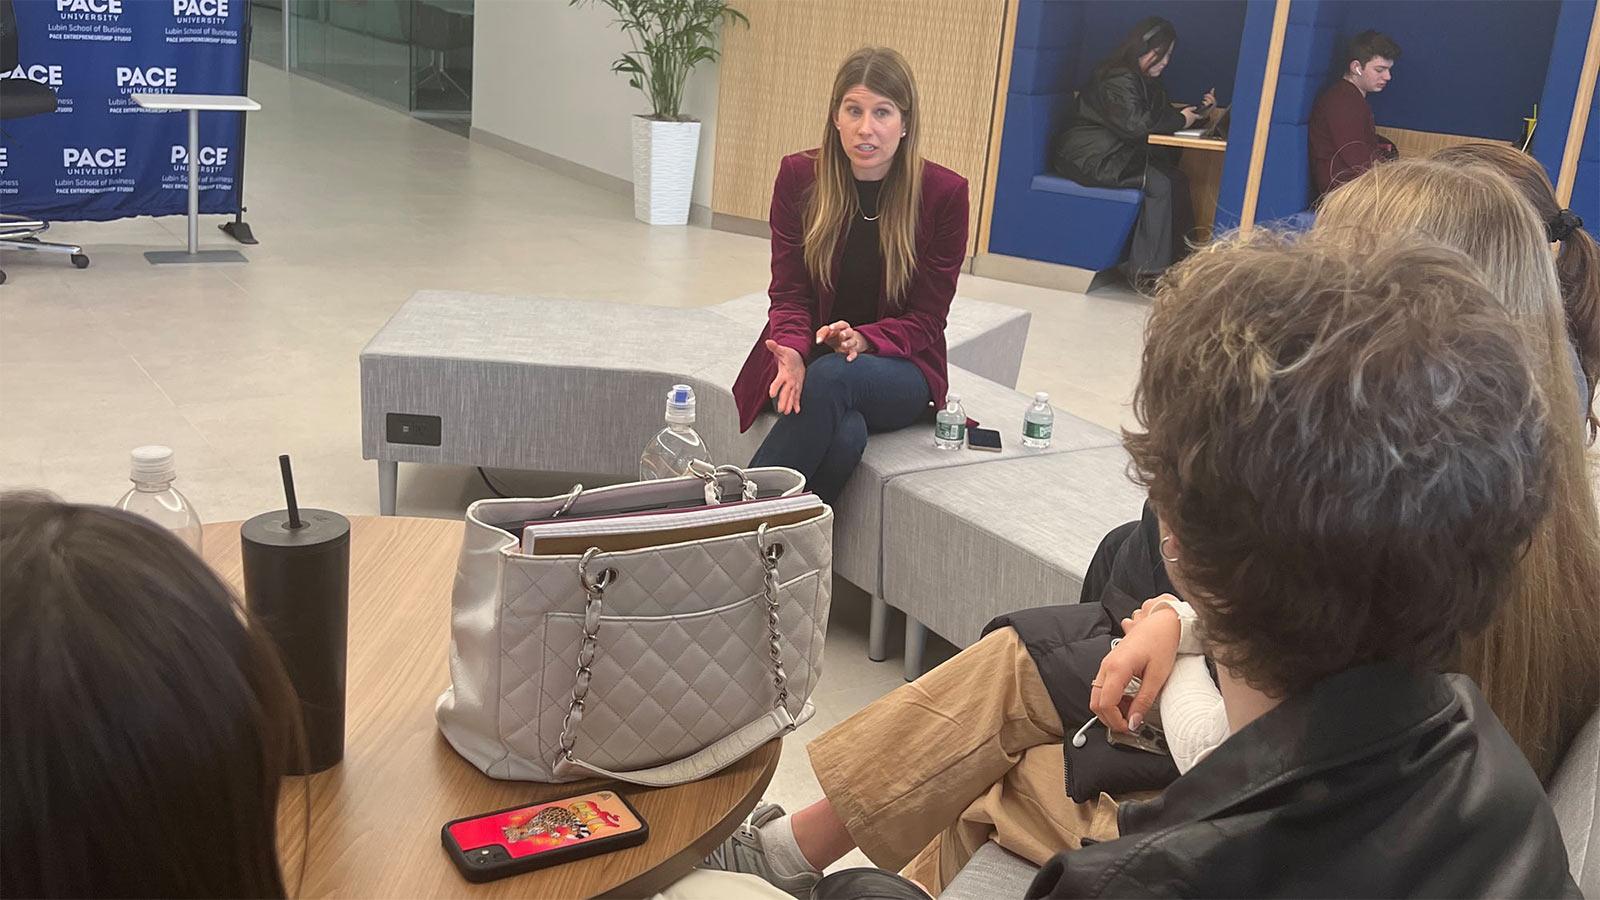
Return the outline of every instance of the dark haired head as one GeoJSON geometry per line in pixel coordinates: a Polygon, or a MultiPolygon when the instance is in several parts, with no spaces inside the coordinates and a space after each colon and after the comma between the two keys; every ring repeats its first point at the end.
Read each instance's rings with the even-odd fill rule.
{"type": "Polygon", "coordinates": [[[7,896],[234,897],[285,896],[275,845],[280,779],[291,759],[296,706],[275,652],[255,630],[227,585],[172,534],[144,519],[109,508],[65,504],[35,493],[0,496],[0,707],[5,751],[0,771],[0,892],[7,896]]]}
{"type": "Polygon", "coordinates": [[[1161,285],[1149,323],[1134,409],[1142,430],[1124,435],[1136,473],[1177,543],[1174,579],[1196,605],[1218,661],[1269,694],[1292,695],[1343,669],[1381,660],[1434,671],[1449,661],[1462,635],[1484,628],[1505,596],[1504,585],[1546,509],[1551,470],[1545,402],[1530,369],[1531,356],[1505,307],[1480,281],[1466,256],[1423,239],[1392,235],[1384,246],[1341,246],[1314,236],[1293,244],[1262,235],[1252,240],[1215,245],[1171,269],[1161,285]]]}
{"type": "Polygon", "coordinates": [[[1401,49],[1395,41],[1386,35],[1375,30],[1367,30],[1358,34],[1349,41],[1343,63],[1346,68],[1352,61],[1364,65],[1379,56],[1392,61],[1398,61],[1401,55],[1401,49]]]}
{"type": "Polygon", "coordinates": [[[1124,68],[1141,73],[1140,58],[1148,52],[1155,51],[1157,60],[1167,54],[1175,44],[1177,37],[1175,26],[1169,21],[1161,17],[1151,16],[1143,19],[1132,28],[1121,43],[1101,61],[1097,68],[1099,74],[1104,75],[1113,69],[1124,68]]]}

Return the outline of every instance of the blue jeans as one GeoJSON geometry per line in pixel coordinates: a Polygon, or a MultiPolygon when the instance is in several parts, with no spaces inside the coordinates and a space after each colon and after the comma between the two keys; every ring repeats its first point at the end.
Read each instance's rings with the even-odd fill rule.
{"type": "Polygon", "coordinates": [[[870,434],[901,429],[912,424],[926,414],[931,395],[923,375],[909,360],[864,354],[847,363],[843,354],[828,353],[808,365],[800,401],[800,412],[781,417],[751,460],[750,466],[783,466],[795,469],[807,477],[809,488],[828,504],[834,504],[860,459],[870,434]]]}

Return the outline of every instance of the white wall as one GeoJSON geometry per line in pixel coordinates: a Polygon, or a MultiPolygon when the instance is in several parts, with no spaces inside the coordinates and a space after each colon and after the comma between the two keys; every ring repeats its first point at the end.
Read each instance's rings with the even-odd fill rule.
{"type": "MultiPolygon", "coordinates": [[[[631,115],[649,113],[649,101],[642,92],[629,86],[625,77],[611,72],[610,64],[632,45],[612,22],[612,13],[600,4],[571,8],[565,0],[477,0],[475,21],[472,126],[535,149],[631,182],[631,115]]],[[[715,139],[717,92],[715,63],[697,66],[686,87],[683,113],[703,120],[693,203],[710,206],[715,139]]]]}

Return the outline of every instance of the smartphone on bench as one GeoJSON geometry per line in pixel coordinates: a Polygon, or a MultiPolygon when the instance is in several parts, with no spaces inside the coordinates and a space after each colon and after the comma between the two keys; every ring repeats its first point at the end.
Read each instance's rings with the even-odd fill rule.
{"type": "Polygon", "coordinates": [[[441,836],[445,850],[463,876],[470,882],[480,883],[642,844],[648,838],[648,825],[627,800],[613,791],[602,790],[550,802],[517,806],[450,821],[443,826],[441,836]]]}
{"type": "Polygon", "coordinates": [[[973,427],[968,429],[968,445],[970,449],[998,452],[1002,451],[1001,437],[998,430],[973,427]]]}

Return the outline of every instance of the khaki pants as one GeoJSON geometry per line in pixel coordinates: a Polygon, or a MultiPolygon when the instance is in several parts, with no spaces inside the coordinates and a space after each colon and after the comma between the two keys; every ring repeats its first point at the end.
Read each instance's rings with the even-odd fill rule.
{"type": "Polygon", "coordinates": [[[994,631],[947,663],[868,706],[809,744],[808,753],[821,786],[858,846],[877,866],[902,872],[937,895],[985,841],[991,840],[1040,866],[1062,849],[1077,849],[1085,837],[1102,841],[1117,838],[1116,803],[1103,793],[1097,802],[1075,804],[1066,796],[1063,770],[1062,725],[1031,657],[1012,628],[994,631]]]}

